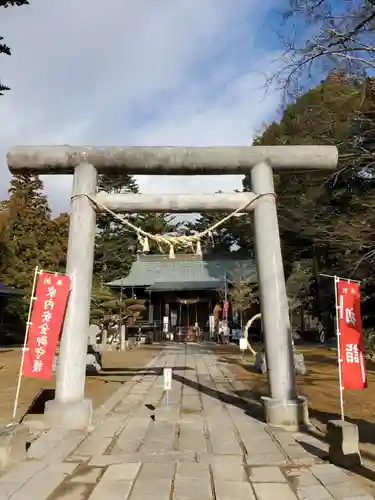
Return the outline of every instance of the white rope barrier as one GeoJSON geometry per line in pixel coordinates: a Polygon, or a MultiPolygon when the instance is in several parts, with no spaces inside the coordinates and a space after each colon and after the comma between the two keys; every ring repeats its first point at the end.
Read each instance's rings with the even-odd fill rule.
{"type": "Polygon", "coordinates": [[[275,193],[265,193],[258,195],[252,200],[241,206],[234,211],[203,231],[195,235],[180,235],[176,236],[168,235],[154,234],[147,232],[133,224],[129,221],[111,210],[97,201],[92,195],[84,194],[98,209],[106,212],[134,231],[137,235],[139,241],[142,246],[143,252],[147,253],[149,250],[149,240],[155,241],[163,252],[162,245],[165,245],[169,247],[169,256],[171,259],[175,258],[174,246],[175,247],[185,246],[190,243],[196,243],[196,254],[202,256],[201,239],[210,234],[216,229],[235,216],[240,213],[257,200],[262,197],[270,195],[275,197],[275,193]]]}

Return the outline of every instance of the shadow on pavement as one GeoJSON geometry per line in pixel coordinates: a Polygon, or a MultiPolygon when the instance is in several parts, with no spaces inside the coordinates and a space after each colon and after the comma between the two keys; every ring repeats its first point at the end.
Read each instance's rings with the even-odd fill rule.
{"type": "Polygon", "coordinates": [[[55,399],[55,389],[41,389],[38,393],[25,413],[20,420],[21,424],[25,418],[30,415],[40,415],[44,414],[45,402],[55,399]]]}
{"type": "MultiPolygon", "coordinates": [[[[96,377],[101,377],[118,375],[119,376],[123,375],[129,377],[140,375],[147,375],[162,376],[164,367],[136,368],[124,368],[120,367],[118,368],[103,368],[100,372],[96,373],[87,373],[87,376],[96,377]]],[[[172,366],[172,371],[182,371],[193,370],[193,368],[182,366],[172,366]]]]}
{"type": "MultiPolygon", "coordinates": [[[[350,468],[345,468],[350,472],[352,472],[365,478],[372,482],[375,482],[375,471],[363,465],[362,466],[358,466],[350,468]]],[[[329,461],[328,457],[328,453],[308,443],[301,441],[297,440],[298,443],[309,453],[317,457],[322,460],[329,461]]],[[[308,432],[315,437],[317,437],[314,432],[308,432]]],[[[364,457],[365,453],[360,453],[364,457]]],[[[320,437],[319,435],[319,439],[323,439],[320,437]]]]}
{"type": "Polygon", "coordinates": [[[177,374],[173,373],[173,379],[181,383],[182,384],[194,389],[199,392],[205,394],[223,402],[223,403],[237,407],[243,410],[247,415],[260,421],[264,422],[263,409],[262,404],[254,398],[252,400],[240,396],[241,392],[246,393],[249,391],[240,391],[233,393],[237,395],[228,394],[208,387],[177,374]]]}
{"type": "MultiPolygon", "coordinates": [[[[359,434],[359,439],[361,443],[366,443],[375,444],[375,424],[371,422],[362,419],[358,419],[347,417],[345,417],[345,420],[358,426],[359,434]]],[[[335,413],[323,412],[310,407],[309,412],[310,417],[315,420],[326,426],[329,420],[340,420],[341,418],[339,414],[335,413]]],[[[375,459],[375,457],[372,458],[375,459]]]]}

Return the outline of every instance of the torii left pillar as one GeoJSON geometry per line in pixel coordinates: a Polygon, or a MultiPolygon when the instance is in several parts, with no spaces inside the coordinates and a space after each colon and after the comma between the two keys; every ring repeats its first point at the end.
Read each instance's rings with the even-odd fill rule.
{"type": "Polygon", "coordinates": [[[67,274],[72,277],[72,285],[64,325],[60,348],[56,378],[56,388],[55,399],[47,402],[45,406],[45,421],[52,426],[59,426],[78,429],[87,427],[92,421],[92,403],[90,399],[85,398],[86,359],[90,310],[94,253],[96,218],[94,207],[85,194],[94,194],[97,186],[97,169],[89,163],[82,163],[75,167],[73,182],[73,190],[71,202],[71,210],[67,259],[67,274]]]}

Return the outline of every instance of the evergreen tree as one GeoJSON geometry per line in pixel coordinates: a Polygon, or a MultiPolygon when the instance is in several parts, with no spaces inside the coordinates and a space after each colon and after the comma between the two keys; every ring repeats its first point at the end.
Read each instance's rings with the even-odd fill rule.
{"type": "Polygon", "coordinates": [[[373,161],[375,150],[375,85],[373,79],[367,79],[365,83],[365,90],[362,96],[361,105],[353,119],[345,159],[345,168],[336,181],[333,201],[338,207],[327,229],[326,239],[334,245],[341,274],[350,277],[361,280],[362,302],[362,312],[364,321],[365,333],[371,336],[375,328],[375,280],[373,276],[373,265],[375,257],[375,237],[373,229],[375,225],[375,204],[374,199],[375,181],[373,161]]]}
{"type": "Polygon", "coordinates": [[[50,225],[51,219],[47,198],[43,193],[43,184],[39,177],[32,175],[17,175],[12,178],[9,192],[10,196],[7,205],[7,219],[4,233],[7,247],[7,256],[1,263],[0,273],[4,282],[8,285],[26,292],[25,298],[17,300],[17,307],[21,316],[25,316],[29,300],[34,271],[36,266],[42,269],[53,269],[54,262],[51,247],[51,239],[52,234],[50,225]]]}
{"type": "MultiPolygon", "coordinates": [[[[221,254],[230,252],[234,239],[234,235],[230,228],[230,220],[228,222],[220,226],[205,237],[201,242],[202,252],[209,254],[221,254]]],[[[199,217],[193,221],[184,223],[190,234],[195,234],[200,233],[222,220],[227,214],[223,214],[215,212],[206,212],[199,215],[199,217]]]]}
{"type": "MultiPolygon", "coordinates": [[[[318,173],[307,173],[296,175],[274,175],[278,214],[286,278],[292,273],[295,266],[301,263],[309,268],[313,279],[309,297],[311,310],[323,321],[327,330],[332,329],[334,308],[328,305],[334,300],[332,281],[319,279],[319,273],[335,274],[345,276],[352,276],[358,262],[358,252],[354,252],[354,244],[348,244],[349,235],[354,239],[359,237],[359,226],[354,228],[350,220],[360,214],[357,200],[364,196],[364,180],[358,173],[364,166],[353,165],[353,157],[358,156],[358,132],[354,133],[353,126],[358,122],[358,113],[364,100],[363,82],[357,82],[346,78],[341,74],[332,74],[325,82],[308,92],[286,107],[279,122],[273,123],[265,129],[264,133],[253,142],[257,145],[337,145],[340,154],[338,171],[328,177],[318,173]],[[351,147],[350,143],[353,133],[355,141],[351,147]]],[[[251,190],[250,179],[247,175],[244,180],[244,190],[251,190]]],[[[369,189],[368,179],[365,183],[369,189]]]]}
{"type": "MultiPolygon", "coordinates": [[[[123,277],[127,275],[138,252],[142,252],[142,247],[135,232],[120,221],[109,214],[99,214],[97,223],[98,231],[96,240],[95,261],[94,270],[95,280],[104,283],[123,277]]],[[[152,234],[161,234],[172,233],[178,231],[178,225],[173,218],[166,216],[165,214],[121,214],[136,227],[152,234]]],[[[138,193],[138,186],[133,177],[128,175],[106,176],[101,175],[99,179],[99,190],[109,193],[138,193]]],[[[155,242],[149,240],[150,253],[159,253],[160,250],[155,242]]]]}
{"type": "MultiPolygon", "coordinates": [[[[101,213],[97,218],[97,226],[98,230],[96,240],[94,268],[95,279],[101,283],[105,283],[122,276],[126,276],[129,271],[135,255],[137,240],[135,235],[123,224],[117,219],[106,213],[101,213]]],[[[138,187],[132,175],[120,175],[113,176],[99,175],[98,189],[111,194],[118,193],[138,193],[138,187]]]]}
{"type": "Polygon", "coordinates": [[[100,174],[98,181],[98,189],[101,191],[113,194],[128,193],[138,193],[139,189],[134,177],[128,174],[116,174],[110,175],[100,174]]]}
{"type": "Polygon", "coordinates": [[[68,213],[61,213],[59,216],[51,220],[49,224],[50,228],[50,247],[52,262],[52,269],[58,272],[66,273],[66,263],[68,246],[69,230],[69,223],[70,217],[68,213]]]}
{"type": "MultiPolygon", "coordinates": [[[[252,219],[251,215],[237,215],[230,218],[223,224],[221,224],[201,241],[202,252],[210,254],[221,254],[236,251],[243,251],[249,253],[253,258],[252,219]]],[[[195,220],[184,223],[190,235],[191,234],[201,233],[224,219],[229,213],[207,212],[200,214],[195,220]]]]}
{"type": "MultiPolygon", "coordinates": [[[[181,224],[177,222],[175,217],[167,214],[153,213],[149,213],[147,214],[136,214],[133,223],[144,231],[151,234],[168,235],[179,235],[181,232],[181,224]]],[[[163,245],[159,249],[159,245],[150,239],[149,244],[149,254],[158,254],[161,250],[167,253],[169,252],[169,248],[163,245]]],[[[184,248],[180,247],[175,249],[176,252],[184,252],[184,248]]],[[[138,242],[138,250],[142,251],[141,245],[138,242]]]]}
{"type": "MultiPolygon", "coordinates": [[[[339,75],[331,75],[327,80],[301,97],[293,104],[287,106],[282,115],[280,122],[275,122],[266,128],[263,134],[254,141],[254,145],[336,145],[343,158],[347,150],[348,139],[351,131],[352,120],[360,106],[362,95],[362,87],[354,82],[346,80],[339,75]]],[[[326,243],[326,228],[329,222],[340,209],[340,203],[333,203],[334,197],[338,198],[342,196],[339,192],[338,181],[345,173],[341,170],[346,166],[340,157],[339,175],[325,177],[320,173],[274,175],[280,230],[283,246],[284,259],[287,265],[287,270],[291,271],[295,260],[312,257],[312,243],[326,243]]],[[[243,184],[245,190],[251,190],[250,176],[245,176],[243,184]]]]}
{"type": "Polygon", "coordinates": [[[8,284],[22,288],[27,288],[34,270],[36,266],[43,267],[48,266],[51,261],[50,254],[50,211],[47,198],[43,193],[43,184],[39,177],[30,175],[19,175],[12,178],[9,192],[10,196],[8,204],[8,221],[6,229],[6,236],[10,253],[10,264],[3,270],[8,284]]]}
{"type": "Polygon", "coordinates": [[[6,230],[8,218],[7,200],[0,202],[0,270],[5,264],[5,260],[7,256],[8,249],[8,245],[6,237],[6,230]]]}

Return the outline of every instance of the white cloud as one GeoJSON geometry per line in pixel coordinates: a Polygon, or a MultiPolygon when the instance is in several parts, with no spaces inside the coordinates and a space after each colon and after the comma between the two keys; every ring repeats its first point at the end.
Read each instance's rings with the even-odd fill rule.
{"type": "MultiPolygon", "coordinates": [[[[12,49],[13,57],[1,59],[1,81],[13,88],[0,99],[0,156],[5,159],[5,152],[11,145],[36,143],[144,145],[247,145],[262,123],[274,114],[278,99],[277,94],[264,99],[263,73],[269,67],[270,55],[256,45],[258,29],[272,1],[242,0],[99,0],[33,0],[29,7],[2,9],[0,33],[12,49]]],[[[239,178],[228,178],[204,180],[162,177],[151,182],[147,177],[138,179],[143,192],[168,191],[173,192],[230,190],[240,185],[239,178]]],[[[66,209],[71,182],[70,177],[56,178],[45,178],[46,189],[55,210],[66,209]]],[[[0,198],[5,197],[9,175],[3,160],[0,164],[0,198]]]]}

